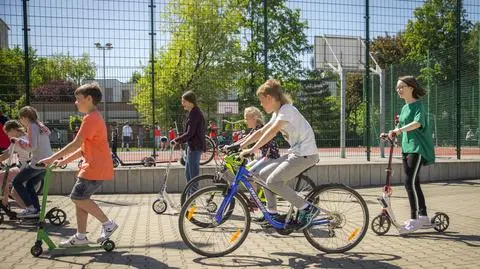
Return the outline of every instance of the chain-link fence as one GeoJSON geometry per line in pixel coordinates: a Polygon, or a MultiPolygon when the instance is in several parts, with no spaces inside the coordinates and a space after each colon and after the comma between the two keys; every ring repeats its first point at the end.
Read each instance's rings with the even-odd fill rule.
{"type": "MultiPolygon", "coordinates": [[[[75,88],[84,83],[97,81],[104,90],[104,98],[98,107],[106,119],[110,134],[117,128],[119,152],[127,151],[125,143],[122,150],[123,129],[127,121],[132,130],[128,153],[122,153],[125,160],[135,162],[153,154],[164,160],[168,157],[159,137],[169,138],[177,124],[181,132],[186,114],[180,103],[182,92],[193,89],[199,97],[199,104],[207,120],[218,126],[217,134],[224,143],[235,140],[235,131],[246,127],[225,122],[243,119],[242,110],[248,106],[261,107],[255,95],[256,88],[267,78],[278,78],[292,96],[295,104],[314,128],[321,157],[383,156],[383,146],[378,139],[379,134],[393,128],[393,120],[405,102],[396,95],[395,87],[398,76],[416,75],[428,93],[424,100],[438,156],[467,158],[480,155],[480,77],[479,73],[480,35],[480,4],[476,1],[431,0],[419,1],[342,0],[338,1],[254,0],[149,0],[131,1],[83,0],[79,1],[39,0],[19,1],[7,0],[0,3],[0,96],[3,113],[15,119],[18,107],[29,104],[37,108],[41,118],[53,130],[51,139],[53,147],[60,147],[72,140],[81,115],[76,111],[73,94],[75,88]]],[[[279,144],[287,146],[279,136],[279,144]]]]}

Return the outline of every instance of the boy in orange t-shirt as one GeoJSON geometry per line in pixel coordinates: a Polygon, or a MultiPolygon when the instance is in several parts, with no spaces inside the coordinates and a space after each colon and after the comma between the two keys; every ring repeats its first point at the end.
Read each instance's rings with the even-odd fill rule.
{"type": "Polygon", "coordinates": [[[75,94],[77,108],[80,112],[87,113],[84,117],[78,133],[72,142],[50,157],[39,161],[47,165],[63,157],[63,159],[57,163],[57,166],[61,166],[83,156],[84,160],[77,177],[77,180],[71,192],[70,197],[75,204],[76,208],[77,224],[77,233],[59,244],[63,247],[69,247],[87,245],[89,242],[86,236],[87,222],[88,214],[92,215],[102,223],[102,231],[96,243],[102,242],[109,238],[114,231],[118,228],[117,224],[108,218],[95,202],[90,198],[101,186],[103,181],[108,180],[113,180],[113,164],[108,142],[106,125],[96,106],[102,99],[101,89],[97,83],[92,83],[83,85],[76,89],[75,94]]]}

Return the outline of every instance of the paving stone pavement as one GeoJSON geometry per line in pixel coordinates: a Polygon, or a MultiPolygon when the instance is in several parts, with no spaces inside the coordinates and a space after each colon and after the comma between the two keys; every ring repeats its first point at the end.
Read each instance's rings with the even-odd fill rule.
{"type": "MultiPolygon", "coordinates": [[[[433,230],[425,230],[406,237],[400,237],[393,228],[384,236],[376,236],[370,229],[361,243],[349,252],[342,254],[324,254],[312,247],[300,232],[287,236],[282,236],[253,224],[247,239],[239,249],[227,256],[219,258],[206,258],[198,255],[192,251],[182,242],[178,229],[178,217],[171,214],[157,215],[150,209],[156,195],[99,195],[94,197],[108,215],[116,220],[120,227],[112,237],[118,247],[113,252],[107,253],[102,250],[81,253],[51,256],[47,252],[38,258],[33,258],[29,251],[35,240],[35,229],[25,224],[6,222],[0,225],[0,269],[40,268],[391,268],[480,268],[480,212],[479,207],[480,179],[474,180],[424,184],[423,187],[430,215],[437,211],[443,211],[450,216],[450,226],[446,233],[438,233],[433,230]]],[[[62,227],[47,225],[55,242],[67,237],[75,232],[75,218],[74,207],[67,197],[59,196],[49,196],[50,206],[57,205],[67,212],[69,224],[62,227]]],[[[395,186],[393,205],[397,218],[403,222],[409,215],[408,201],[403,186],[395,186]]],[[[381,191],[381,187],[357,189],[367,202],[370,212],[370,220],[380,212],[376,199],[381,191]]],[[[90,240],[95,240],[101,224],[93,218],[89,218],[88,228],[90,240]]],[[[177,202],[180,195],[173,195],[177,202]]]]}

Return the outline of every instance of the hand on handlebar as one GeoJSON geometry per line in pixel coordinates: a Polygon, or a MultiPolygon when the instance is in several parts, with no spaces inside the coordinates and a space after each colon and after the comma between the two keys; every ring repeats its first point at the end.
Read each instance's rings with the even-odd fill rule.
{"type": "Polygon", "coordinates": [[[240,155],[240,157],[244,158],[248,158],[250,156],[254,154],[252,148],[248,149],[245,149],[241,151],[239,155],[240,155]]]}

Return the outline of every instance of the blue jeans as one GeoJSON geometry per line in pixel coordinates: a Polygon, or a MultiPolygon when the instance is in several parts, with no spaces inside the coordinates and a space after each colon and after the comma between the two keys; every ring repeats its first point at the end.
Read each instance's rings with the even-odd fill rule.
{"type": "Polygon", "coordinates": [[[42,180],[45,174],[45,169],[35,169],[30,166],[27,166],[19,172],[13,180],[12,184],[15,189],[24,202],[27,207],[33,205],[38,211],[40,208],[39,200],[35,190],[35,186],[42,180]]]}
{"type": "MultiPolygon", "coordinates": [[[[185,175],[187,182],[199,175],[200,171],[200,160],[202,152],[202,150],[196,150],[190,151],[192,150],[188,149],[187,152],[185,168],[185,175]]],[[[191,194],[197,190],[198,190],[198,184],[196,185],[192,185],[191,191],[192,190],[191,194]]]]}

